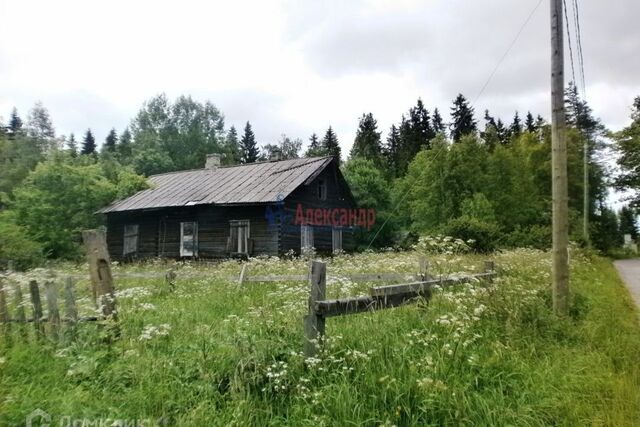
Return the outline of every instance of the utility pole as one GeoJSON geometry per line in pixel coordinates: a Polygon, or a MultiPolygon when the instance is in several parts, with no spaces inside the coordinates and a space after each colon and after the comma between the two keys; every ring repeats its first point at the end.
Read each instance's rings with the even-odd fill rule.
{"type": "Polygon", "coordinates": [[[589,167],[588,163],[589,157],[589,140],[586,136],[584,139],[583,154],[583,237],[584,237],[586,246],[590,247],[589,218],[590,207],[589,204],[589,167]]]}
{"type": "Polygon", "coordinates": [[[565,129],[564,91],[564,61],[563,38],[563,0],[550,0],[551,8],[551,77],[552,121],[552,204],[553,264],[552,270],[553,290],[553,301],[554,311],[559,315],[566,315],[568,311],[569,281],[568,248],[568,195],[567,172],[567,151],[565,129]]]}

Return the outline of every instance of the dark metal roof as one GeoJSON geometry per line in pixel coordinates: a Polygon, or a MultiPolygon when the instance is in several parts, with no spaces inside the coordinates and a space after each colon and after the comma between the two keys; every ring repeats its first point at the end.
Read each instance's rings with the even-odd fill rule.
{"type": "Polygon", "coordinates": [[[333,160],[332,156],[331,157],[306,158],[278,161],[261,162],[235,166],[173,172],[149,177],[151,188],[141,191],[126,199],[117,201],[99,211],[103,213],[155,208],[212,204],[223,205],[265,203],[276,202],[280,198],[286,197],[298,187],[321,172],[333,160]]]}

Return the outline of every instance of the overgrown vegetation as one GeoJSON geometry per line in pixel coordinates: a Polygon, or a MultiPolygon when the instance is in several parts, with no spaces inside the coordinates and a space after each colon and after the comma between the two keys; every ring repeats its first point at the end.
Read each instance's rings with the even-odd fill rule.
{"type": "MultiPolygon", "coordinates": [[[[12,345],[0,345],[0,424],[20,424],[35,407],[49,412],[55,424],[65,415],[75,419],[163,419],[169,425],[401,425],[567,425],[631,426],[640,423],[640,332],[633,304],[608,261],[579,252],[571,253],[573,300],[569,319],[556,318],[551,309],[549,282],[550,255],[542,251],[521,249],[495,255],[500,274],[492,286],[477,283],[435,293],[433,300],[385,311],[328,319],[326,343],[317,359],[302,357],[302,322],[308,291],[306,283],[247,284],[240,288],[225,276],[237,276],[241,266],[233,260],[212,266],[154,263],[114,267],[116,273],[161,273],[171,266],[177,268],[177,289],[173,294],[164,288],[163,278],[137,278],[117,280],[121,338],[111,345],[104,344],[94,325],[83,324],[74,344],[40,343],[22,339],[14,325],[12,345]],[[208,278],[186,278],[196,270],[209,272],[208,278]]],[[[417,252],[389,252],[346,255],[328,259],[328,298],[363,294],[370,284],[339,279],[340,274],[365,271],[416,271],[417,252]]],[[[483,263],[479,256],[455,254],[456,250],[433,250],[456,242],[425,239],[419,248],[430,250],[432,273],[475,270],[483,263]]],[[[307,270],[305,261],[256,258],[249,263],[251,273],[299,274],[307,270]]],[[[90,313],[87,280],[81,280],[77,288],[85,298],[84,314],[90,313]]],[[[60,268],[57,274],[86,273],[86,266],[60,268]]],[[[13,275],[24,284],[30,277],[13,275]]]]}

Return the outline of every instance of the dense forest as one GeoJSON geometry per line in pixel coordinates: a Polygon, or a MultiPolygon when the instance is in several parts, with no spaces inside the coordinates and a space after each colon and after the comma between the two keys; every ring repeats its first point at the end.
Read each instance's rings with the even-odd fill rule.
{"type": "MultiPolygon", "coordinates": [[[[368,231],[357,231],[360,249],[412,246],[419,234],[442,234],[473,240],[476,251],[488,251],[501,247],[528,246],[542,248],[550,246],[551,160],[550,127],[540,115],[516,113],[506,122],[486,111],[481,118],[461,93],[453,100],[447,123],[438,107],[429,111],[420,98],[384,135],[372,113],[362,114],[349,156],[342,154],[338,136],[330,125],[324,133],[311,135],[303,153],[303,140],[283,135],[277,143],[259,144],[249,121],[240,131],[233,127],[225,128],[224,115],[212,102],[199,102],[185,95],[171,101],[163,94],[145,102],[128,127],[119,132],[114,128],[100,145],[89,127],[80,134],[57,135],[48,110],[37,102],[24,120],[14,107],[7,121],[0,121],[0,262],[14,261],[16,267],[24,268],[39,264],[48,258],[73,259],[79,257],[80,230],[102,223],[95,211],[117,198],[125,197],[146,187],[145,175],[202,167],[207,153],[221,153],[223,164],[230,165],[267,160],[277,150],[282,158],[331,155],[340,159],[346,177],[360,206],[378,209],[377,225],[368,231]]],[[[621,245],[623,233],[638,237],[635,219],[640,202],[640,96],[632,105],[631,125],[613,134],[596,118],[588,104],[580,98],[573,84],[566,91],[571,238],[574,242],[607,252],[621,245]],[[617,213],[606,204],[608,186],[631,191],[630,204],[617,213]],[[588,196],[589,240],[583,232],[585,157],[588,170],[588,196]],[[611,173],[610,148],[618,150],[618,174],[611,173]]]]}

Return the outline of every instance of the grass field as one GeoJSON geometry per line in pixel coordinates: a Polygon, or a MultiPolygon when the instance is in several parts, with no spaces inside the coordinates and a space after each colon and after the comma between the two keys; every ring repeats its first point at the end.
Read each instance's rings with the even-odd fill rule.
{"type": "MultiPolygon", "coordinates": [[[[302,317],[306,310],[307,285],[303,283],[237,284],[226,276],[237,276],[241,265],[233,260],[214,265],[176,265],[178,276],[176,292],[168,293],[161,278],[118,279],[117,283],[121,338],[111,345],[104,344],[96,325],[83,324],[75,342],[57,345],[21,339],[14,325],[11,344],[4,337],[0,347],[0,425],[23,425],[26,416],[38,407],[51,415],[53,426],[64,420],[93,422],[106,418],[147,425],[163,424],[194,426],[225,425],[329,425],[474,425],[562,426],[595,425],[626,426],[640,425],[640,330],[635,309],[609,260],[572,253],[573,298],[570,318],[560,320],[551,313],[549,281],[550,255],[535,250],[518,250],[494,255],[501,276],[490,287],[478,282],[435,293],[433,300],[384,311],[327,319],[327,340],[318,357],[305,359],[301,353],[303,340],[302,317]],[[207,271],[208,277],[180,279],[194,271],[207,271]]],[[[327,261],[330,277],[351,272],[416,271],[418,261],[415,251],[343,255],[327,261]]],[[[307,268],[304,260],[252,259],[251,274],[304,274],[307,268]]],[[[434,271],[473,271],[481,268],[482,257],[440,255],[431,257],[434,271]]],[[[354,283],[344,278],[328,282],[328,297],[364,294],[372,283],[354,283]]],[[[164,272],[169,266],[160,262],[114,267],[114,272],[164,272]]],[[[87,280],[77,283],[84,294],[82,309],[86,315],[91,311],[87,280]]],[[[85,267],[59,266],[59,273],[85,274],[85,267]]]]}

